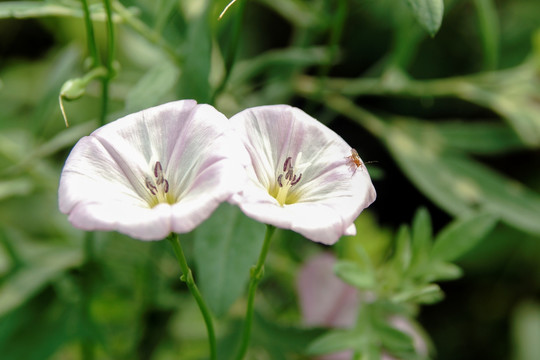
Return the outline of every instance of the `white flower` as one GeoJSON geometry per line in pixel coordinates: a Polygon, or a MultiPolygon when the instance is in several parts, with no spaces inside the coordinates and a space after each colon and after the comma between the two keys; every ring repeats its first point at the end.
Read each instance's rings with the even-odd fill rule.
{"type": "Polygon", "coordinates": [[[240,207],[245,214],[259,221],[279,227],[296,231],[311,240],[327,244],[333,244],[343,235],[354,235],[356,230],[353,222],[363,209],[370,205],[375,199],[376,194],[368,173],[357,153],[338,135],[299,109],[284,105],[275,105],[251,108],[237,114],[230,119],[231,123],[247,150],[244,162],[249,180],[241,192],[232,197],[232,201],[240,207]]]}
{"type": "Polygon", "coordinates": [[[62,212],[69,215],[69,220],[75,227],[85,230],[115,230],[141,240],[156,240],[165,238],[171,232],[182,233],[189,232],[206,219],[221,202],[227,199],[242,186],[241,169],[233,152],[237,142],[232,139],[229,123],[225,116],[209,105],[198,105],[192,99],[168,103],[128,115],[98,129],[78,142],[67,159],[61,176],[59,190],[59,207],[62,212]]]}

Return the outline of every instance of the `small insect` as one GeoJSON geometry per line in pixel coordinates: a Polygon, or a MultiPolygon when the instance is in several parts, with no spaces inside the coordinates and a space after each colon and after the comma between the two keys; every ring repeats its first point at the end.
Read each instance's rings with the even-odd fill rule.
{"type": "Polygon", "coordinates": [[[347,161],[347,165],[349,166],[349,170],[353,172],[353,176],[356,173],[357,169],[362,167],[364,165],[363,164],[359,156],[357,151],[353,148],[351,148],[351,155],[346,157],[347,161]]]}

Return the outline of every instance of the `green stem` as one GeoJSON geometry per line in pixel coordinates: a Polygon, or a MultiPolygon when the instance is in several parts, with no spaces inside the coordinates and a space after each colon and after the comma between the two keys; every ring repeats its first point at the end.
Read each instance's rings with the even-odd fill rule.
{"type": "Polygon", "coordinates": [[[185,282],[192,295],[195,299],[198,305],[205,322],[207,330],[210,349],[210,358],[213,360],[217,360],[217,354],[216,341],[211,314],[201,294],[196,285],[191,271],[188,265],[185,257],[177,234],[171,234],[168,239],[172,246],[183,274],[180,279],[185,282]]]}
{"type": "Polygon", "coordinates": [[[272,236],[275,230],[275,226],[267,225],[267,227],[264,242],[257,263],[251,270],[251,277],[248,292],[248,300],[241,342],[237,353],[236,360],[243,360],[249,345],[251,332],[254,308],[254,300],[257,287],[264,273],[264,264],[269,248],[272,236]]]}
{"type": "MultiPolygon", "coordinates": [[[[81,313],[83,324],[93,324],[91,316],[91,306],[93,294],[93,284],[92,280],[94,255],[95,232],[86,232],[84,240],[84,264],[82,268],[81,297],[81,313]]],[[[91,360],[95,359],[94,341],[91,334],[88,333],[88,328],[83,335],[81,341],[81,359],[86,360],[91,360]]]]}
{"type": "Polygon", "coordinates": [[[87,34],[87,42],[89,54],[92,60],[90,67],[91,68],[98,66],[100,63],[93,27],[91,17],[87,0],[81,0],[83,9],[85,25],[87,34]]]}

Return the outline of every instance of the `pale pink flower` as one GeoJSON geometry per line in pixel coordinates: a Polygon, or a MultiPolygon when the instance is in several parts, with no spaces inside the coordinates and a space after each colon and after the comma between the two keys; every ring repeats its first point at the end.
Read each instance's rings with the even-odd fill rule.
{"type": "Polygon", "coordinates": [[[162,239],[172,232],[181,233],[189,232],[206,219],[221,202],[227,199],[242,186],[241,168],[233,151],[237,143],[231,136],[229,123],[225,116],[209,105],[198,105],[194,100],[184,100],[165,104],[128,115],[98,129],[78,142],[67,159],[61,176],[59,190],[59,206],[61,211],[69,216],[69,220],[75,227],[85,230],[115,230],[141,240],[155,240],[162,239]]]}
{"type": "Polygon", "coordinates": [[[367,170],[354,150],[337,134],[299,109],[284,105],[276,105],[251,108],[241,112],[232,117],[230,121],[245,146],[246,152],[244,161],[249,179],[243,190],[232,198],[233,202],[239,206],[245,214],[261,222],[298,232],[310,240],[327,244],[333,244],[343,235],[354,235],[356,230],[353,222],[360,213],[375,200],[376,194],[367,170]]]}

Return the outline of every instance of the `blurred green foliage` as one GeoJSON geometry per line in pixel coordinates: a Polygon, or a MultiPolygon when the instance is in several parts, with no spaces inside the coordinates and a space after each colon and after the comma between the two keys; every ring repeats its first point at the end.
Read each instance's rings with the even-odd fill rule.
{"type": "MultiPolygon", "coordinates": [[[[368,166],[378,192],[378,200],[357,221],[358,236],[343,239],[332,249],[341,258],[335,272],[348,283],[377,295],[377,301],[363,301],[355,329],[342,330],[303,327],[297,301],[296,274],[307,258],[326,249],[291,232],[277,230],[260,289],[250,357],[256,359],[305,359],[315,354],[352,347],[360,358],[378,358],[385,350],[403,359],[421,358],[407,337],[387,320],[397,313],[425,330],[434,343],[428,357],[442,359],[537,359],[540,355],[538,347],[540,286],[540,3],[536,0],[337,0],[239,0],[218,20],[228,0],[156,0],[88,1],[93,34],[85,23],[83,2],[74,0],[0,1],[0,319],[0,359],[198,359],[208,356],[205,327],[195,305],[180,280],[174,257],[166,242],[145,243],[114,233],[85,234],[73,228],[57,209],[57,186],[63,162],[76,141],[96,128],[105,114],[107,122],[129,113],[181,97],[211,103],[228,116],[255,105],[286,103],[298,106],[337,131],[366,159],[379,161],[368,166]],[[73,79],[85,79],[75,94],[65,93],[63,104],[70,127],[65,129],[59,104],[62,89],[73,79]],[[114,42],[106,29],[106,3],[111,5],[114,24],[114,42]],[[108,82],[104,98],[103,73],[108,82]]],[[[181,238],[201,289],[217,316],[220,359],[228,359],[237,341],[245,300],[242,295],[264,231],[231,207],[223,206],[200,228],[181,238]]]]}

